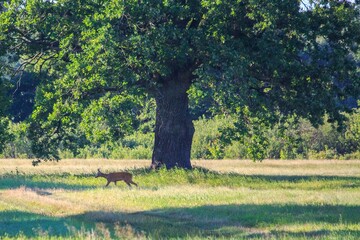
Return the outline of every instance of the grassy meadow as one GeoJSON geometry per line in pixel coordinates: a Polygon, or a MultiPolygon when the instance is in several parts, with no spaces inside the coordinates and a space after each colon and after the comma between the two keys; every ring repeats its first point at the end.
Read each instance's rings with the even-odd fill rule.
{"type": "Polygon", "coordinates": [[[1,159],[0,164],[0,239],[156,239],[322,239],[360,239],[360,161],[353,160],[345,161],[325,160],[321,161],[299,160],[290,161],[270,160],[255,162],[241,160],[193,161],[194,170],[149,171],[150,160],[63,160],[59,162],[45,162],[34,168],[29,160],[1,159]],[[126,170],[135,174],[133,179],[140,187],[129,188],[123,181],[105,188],[106,179],[93,177],[99,167],[104,172],[126,170]]]}

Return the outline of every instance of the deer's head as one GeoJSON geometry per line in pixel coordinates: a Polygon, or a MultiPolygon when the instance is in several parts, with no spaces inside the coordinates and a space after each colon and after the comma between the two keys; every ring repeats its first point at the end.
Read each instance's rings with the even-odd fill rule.
{"type": "Polygon", "coordinates": [[[99,167],[97,174],[96,173],[95,178],[97,178],[101,176],[102,176],[102,174],[100,170],[100,169],[99,167]]]}

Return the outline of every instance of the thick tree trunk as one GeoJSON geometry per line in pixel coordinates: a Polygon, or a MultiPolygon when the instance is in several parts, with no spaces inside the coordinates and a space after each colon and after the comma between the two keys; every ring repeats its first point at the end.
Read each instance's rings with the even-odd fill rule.
{"type": "Polygon", "coordinates": [[[185,81],[178,79],[170,81],[165,81],[159,89],[155,96],[157,106],[156,111],[155,139],[152,160],[152,167],[155,168],[164,165],[169,169],[175,167],[190,169],[192,168],[190,160],[190,156],[193,136],[195,130],[191,118],[188,107],[188,96],[187,91],[190,85],[190,81],[185,81]]]}

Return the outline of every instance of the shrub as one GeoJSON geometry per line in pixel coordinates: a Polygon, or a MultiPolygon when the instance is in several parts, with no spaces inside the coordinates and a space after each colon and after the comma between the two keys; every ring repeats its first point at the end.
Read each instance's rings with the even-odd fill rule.
{"type": "MultiPolygon", "coordinates": [[[[241,141],[233,140],[231,136],[235,135],[235,118],[218,116],[211,119],[201,118],[193,122],[196,130],[194,135],[191,155],[192,159],[243,159],[253,157],[256,152],[251,153],[251,146],[258,144],[258,148],[265,154],[265,158],[278,159],[302,159],[306,158],[319,159],[330,159],[334,158],[347,159],[359,159],[360,135],[360,111],[356,110],[353,114],[346,114],[348,120],[345,124],[345,128],[341,131],[337,131],[338,125],[327,122],[328,116],[324,116],[324,123],[317,128],[313,127],[309,121],[304,119],[288,118],[277,124],[270,129],[265,129],[265,126],[252,124],[261,130],[259,135],[261,142],[258,138],[243,137],[241,141]]],[[[132,159],[147,159],[151,158],[153,148],[154,132],[139,130],[116,141],[109,141],[102,143],[72,142],[76,146],[74,152],[61,145],[59,151],[61,158],[93,158],[132,159]]],[[[9,123],[9,132],[13,139],[6,144],[1,157],[14,158],[30,158],[34,157],[31,151],[31,143],[27,136],[28,125],[24,123],[9,123]]]]}
{"type": "Polygon", "coordinates": [[[356,152],[345,154],[339,157],[339,159],[346,160],[354,160],[352,159],[357,160],[355,159],[359,160],[360,158],[360,151],[356,151],[356,152]]]}
{"type": "Polygon", "coordinates": [[[3,153],[4,158],[32,158],[35,156],[32,154],[31,147],[31,143],[27,136],[27,131],[28,125],[25,123],[14,123],[10,122],[9,127],[9,132],[12,136],[12,140],[8,142],[5,146],[3,153]]]}
{"type": "Polygon", "coordinates": [[[151,148],[147,148],[143,146],[137,146],[136,148],[130,149],[131,150],[127,153],[126,158],[131,159],[150,159],[152,155],[152,150],[151,148]]]}
{"type": "Polygon", "coordinates": [[[232,141],[230,145],[225,146],[224,151],[224,158],[231,159],[244,159],[248,158],[246,146],[238,141],[232,141]]]}
{"type": "Polygon", "coordinates": [[[225,155],[225,147],[230,144],[225,140],[226,135],[226,131],[234,128],[234,120],[230,117],[215,117],[212,119],[208,119],[202,118],[194,122],[195,128],[195,132],[193,140],[191,157],[197,159],[222,159],[225,155]]]}

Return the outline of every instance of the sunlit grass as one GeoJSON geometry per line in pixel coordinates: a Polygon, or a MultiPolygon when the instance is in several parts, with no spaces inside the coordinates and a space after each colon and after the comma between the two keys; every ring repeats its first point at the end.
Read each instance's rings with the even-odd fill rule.
{"type": "MultiPolygon", "coordinates": [[[[194,160],[192,162],[195,167],[200,167],[219,172],[230,172],[247,175],[270,175],[293,176],[309,176],[313,175],[320,176],[351,176],[360,177],[360,165],[358,160],[265,160],[261,162],[255,162],[248,160],[194,160]]],[[[56,162],[44,162],[35,168],[31,165],[32,160],[26,159],[0,159],[0,174],[11,172],[16,173],[17,171],[22,172],[39,174],[58,173],[85,174],[92,174],[99,168],[105,171],[112,171],[124,169],[143,168],[150,167],[150,160],[120,160],[98,159],[67,159],[56,162]]]]}
{"type": "Polygon", "coordinates": [[[283,170],[292,167],[285,161],[254,163],[253,168],[260,168],[247,171],[250,162],[210,161],[196,162],[197,166],[210,166],[211,170],[196,167],[193,171],[177,170],[150,171],[145,167],[150,161],[140,161],[139,166],[130,161],[82,160],[47,163],[38,167],[27,166],[25,162],[32,164],[29,160],[5,160],[8,165],[0,167],[0,239],[54,238],[85,239],[141,238],[160,239],[176,238],[187,239],[227,238],[239,239],[244,238],[265,239],[358,239],[360,235],[360,178],[357,174],[360,162],[324,161],[294,161],[298,174],[281,174],[283,170]],[[138,183],[139,187],[128,188],[126,184],[120,181],[116,187],[113,183],[108,187],[104,187],[106,180],[94,177],[96,170],[100,165],[105,172],[126,169],[134,174],[134,181],[138,183]],[[318,174],[311,174],[313,165],[318,167],[318,174]],[[214,171],[217,163],[222,172],[214,171]],[[234,166],[226,166],[229,170],[225,171],[224,163],[234,166]],[[347,171],[353,173],[344,176],[347,171]],[[262,163],[265,167],[261,173],[262,163]]]}

